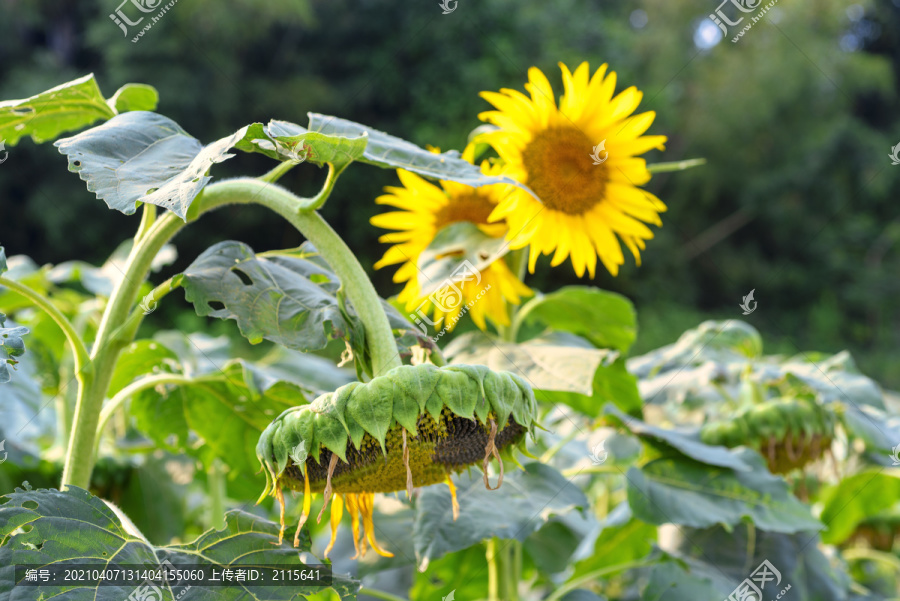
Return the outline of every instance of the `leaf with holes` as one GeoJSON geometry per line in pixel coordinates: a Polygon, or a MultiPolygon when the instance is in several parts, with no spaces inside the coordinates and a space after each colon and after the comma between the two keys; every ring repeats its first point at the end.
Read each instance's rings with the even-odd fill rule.
{"type": "Polygon", "coordinates": [[[401,168],[434,179],[453,181],[473,187],[496,184],[507,184],[516,186],[533,194],[527,186],[507,177],[485,175],[481,172],[480,167],[469,163],[461,158],[458,152],[452,151],[437,154],[424,149],[412,143],[356,122],[317,113],[309,113],[309,131],[331,135],[352,138],[368,135],[368,144],[360,161],[384,168],[401,168]]]}
{"type": "Polygon", "coordinates": [[[304,258],[284,255],[257,256],[246,244],[227,240],[210,247],[185,270],[183,285],[187,300],[193,303],[198,315],[236,320],[242,334],[254,345],[265,339],[293,349],[306,351],[323,349],[336,330],[344,332],[360,327],[342,311],[336,296],[341,284],[331,272],[304,258]]]}
{"type": "Polygon", "coordinates": [[[194,199],[212,178],[208,174],[211,166],[234,156],[228,152],[236,143],[244,138],[248,127],[243,127],[231,136],[221,139],[205,147],[169,118],[148,111],[135,111],[122,114],[99,126],[72,137],[59,140],[55,144],[68,158],[70,171],[77,172],[89,190],[106,202],[109,207],[127,214],[135,213],[137,202],[150,203],[170,210],[183,219],[194,199]]]}
{"type": "Polygon", "coordinates": [[[9,146],[15,146],[23,136],[30,136],[35,143],[42,143],[54,139],[64,132],[79,129],[95,122],[100,119],[109,119],[115,116],[115,111],[110,107],[100,91],[92,73],[25,99],[0,102],[0,140],[9,146]]]}
{"type": "MultiPolygon", "coordinates": [[[[77,487],[63,491],[51,490],[17,491],[6,496],[7,500],[0,509],[0,597],[8,598],[15,591],[21,598],[126,599],[139,587],[135,585],[106,584],[102,587],[80,583],[71,584],[43,583],[33,587],[17,587],[15,565],[24,564],[43,566],[91,565],[178,569],[190,566],[203,566],[216,569],[261,566],[303,567],[299,552],[287,542],[278,544],[278,525],[239,509],[226,512],[224,529],[207,531],[192,542],[168,546],[152,546],[119,509],[77,487]]],[[[248,598],[260,601],[292,601],[298,595],[309,595],[321,592],[324,588],[297,581],[291,586],[265,586],[255,583],[236,581],[226,587],[191,585],[189,598],[198,601],[235,601],[248,598]]],[[[336,575],[331,587],[343,597],[354,597],[360,584],[345,576],[336,575]]],[[[158,601],[174,601],[187,590],[176,582],[161,586],[152,598],[158,601]]]]}
{"type": "Polygon", "coordinates": [[[752,467],[752,471],[736,471],[725,468],[718,468],[684,458],[667,458],[654,460],[639,468],[631,467],[627,474],[627,492],[629,505],[637,518],[652,524],[672,523],[699,528],[704,528],[720,524],[726,527],[734,527],[748,517],[760,529],[787,533],[820,529],[823,525],[810,515],[809,509],[791,494],[785,481],[769,473],[761,457],[749,449],[736,450],[740,460],[752,467]]]}

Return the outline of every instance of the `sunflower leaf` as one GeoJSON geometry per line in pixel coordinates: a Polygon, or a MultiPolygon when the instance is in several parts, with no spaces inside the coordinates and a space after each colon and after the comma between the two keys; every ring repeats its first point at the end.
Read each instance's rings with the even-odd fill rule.
{"type": "Polygon", "coordinates": [[[820,498],[823,503],[821,518],[828,528],[821,538],[828,544],[840,544],[852,535],[860,523],[884,510],[891,509],[900,499],[900,476],[887,472],[870,470],[846,478],[836,485],[826,490],[820,498]]]}
{"type": "Polygon", "coordinates": [[[29,333],[28,328],[17,326],[9,328],[5,327],[6,317],[3,313],[0,313],[0,384],[7,383],[11,381],[10,366],[14,368],[19,363],[16,357],[22,356],[25,352],[25,347],[23,337],[29,333]]]}
{"type": "Polygon", "coordinates": [[[491,537],[523,541],[554,516],[578,512],[586,520],[588,516],[582,512],[590,505],[583,492],[552,467],[531,461],[520,470],[505,475],[501,492],[486,490],[481,476],[460,475],[455,477],[459,504],[459,518],[454,522],[450,495],[445,487],[430,487],[423,489],[418,503],[413,533],[416,555],[419,562],[428,561],[469,547],[491,537]]]}
{"type": "Polygon", "coordinates": [[[314,113],[309,113],[309,130],[326,134],[353,138],[368,134],[368,144],[360,161],[384,168],[400,168],[434,179],[452,181],[474,187],[496,184],[508,184],[516,186],[534,195],[527,186],[506,177],[485,175],[481,172],[480,167],[469,163],[461,158],[458,152],[450,151],[438,154],[429,151],[407,141],[355,122],[331,116],[314,113]]]}
{"type": "Polygon", "coordinates": [[[671,523],[698,528],[705,528],[720,524],[727,528],[734,527],[748,517],[762,530],[787,533],[822,529],[822,524],[810,515],[809,508],[792,495],[783,479],[769,473],[761,457],[748,448],[736,451],[742,461],[752,466],[752,471],[737,471],[726,468],[717,468],[685,458],[664,458],[654,460],[640,467],[631,467],[626,475],[628,502],[635,516],[642,521],[657,525],[671,523]]]}
{"type": "Polygon", "coordinates": [[[580,286],[568,286],[529,302],[522,312],[524,323],[538,323],[555,329],[572,333],[583,337],[599,348],[613,348],[625,353],[635,340],[637,329],[635,308],[625,296],[595,288],[580,286]]]}
{"type": "Polygon", "coordinates": [[[79,129],[100,120],[114,117],[116,113],[107,103],[99,89],[92,73],[31,97],[24,99],[0,102],[0,140],[10,146],[15,146],[22,137],[30,136],[35,143],[41,143],[54,139],[64,132],[79,129]]]}
{"type": "MultiPolygon", "coordinates": [[[[167,546],[154,546],[137,530],[121,510],[82,489],[70,486],[66,491],[42,489],[30,491],[16,490],[0,508],[0,596],[10,597],[16,583],[16,564],[47,566],[62,564],[106,564],[113,560],[118,565],[143,566],[154,569],[199,566],[218,569],[257,566],[303,567],[299,552],[287,540],[278,545],[279,525],[240,510],[226,512],[224,530],[208,530],[191,543],[167,546]]],[[[226,601],[250,598],[262,601],[290,601],[298,595],[310,595],[321,591],[323,587],[298,582],[289,587],[265,586],[248,582],[234,582],[231,586],[211,587],[196,585],[190,586],[190,598],[199,601],[226,601]]],[[[104,585],[102,595],[97,585],[43,583],[33,588],[34,598],[105,598],[126,599],[142,585],[104,585]]],[[[173,601],[183,595],[186,587],[174,583],[150,588],[151,594],[140,598],[173,601]]],[[[359,583],[343,576],[335,575],[332,586],[342,597],[353,596],[359,588],[359,583]]]]}
{"type": "Polygon", "coordinates": [[[121,87],[108,101],[109,106],[113,108],[117,113],[122,113],[132,111],[154,111],[157,106],[159,98],[158,91],[152,86],[144,84],[129,83],[121,87]]]}
{"type": "Polygon", "coordinates": [[[337,296],[341,284],[333,273],[304,258],[284,255],[259,257],[247,245],[232,241],[225,241],[212,246],[203,253],[185,270],[183,284],[187,300],[193,303],[198,315],[236,320],[243,335],[254,344],[266,339],[289,348],[304,351],[318,350],[325,347],[330,337],[336,337],[335,331],[346,332],[358,329],[360,325],[342,312],[337,296]]]}
{"type": "Polygon", "coordinates": [[[219,163],[232,157],[228,151],[244,138],[249,126],[245,126],[232,135],[217,141],[205,147],[169,118],[147,111],[135,111],[122,114],[99,126],[72,137],[59,140],[55,144],[68,158],[70,171],[77,172],[89,190],[106,202],[109,207],[127,214],[134,214],[138,202],[150,203],[170,210],[183,219],[192,202],[212,178],[208,173],[213,164],[219,163]]]}
{"type": "Polygon", "coordinates": [[[418,281],[421,295],[425,296],[449,286],[454,286],[462,272],[471,273],[480,281],[482,271],[508,252],[508,245],[502,238],[495,238],[483,233],[476,224],[462,220],[439,229],[428,247],[421,252],[417,261],[418,281]]]}
{"type": "Polygon", "coordinates": [[[278,160],[300,162],[308,161],[318,165],[331,164],[339,171],[364,154],[368,139],[365,133],[349,137],[337,135],[329,135],[317,132],[311,132],[299,125],[287,121],[273,120],[260,129],[258,123],[255,129],[250,130],[246,138],[237,144],[236,148],[248,152],[259,152],[278,160]]]}

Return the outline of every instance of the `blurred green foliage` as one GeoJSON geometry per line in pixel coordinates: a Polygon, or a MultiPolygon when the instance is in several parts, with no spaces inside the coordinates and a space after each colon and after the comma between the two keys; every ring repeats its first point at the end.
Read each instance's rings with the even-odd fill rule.
{"type": "MultiPolygon", "coordinates": [[[[93,71],[107,96],[127,81],[150,83],[161,92],[159,109],[205,143],[229,134],[246,123],[277,118],[304,123],[307,110],[333,114],[365,123],[421,144],[461,149],[481,110],[489,108],[477,92],[505,87],[521,89],[530,65],[542,68],[561,92],[557,63],[606,62],[619,74],[619,90],[634,84],[644,91],[643,109],[659,114],[651,132],[670,136],[667,152],[647,155],[651,162],[702,156],[710,162],[701,169],[657,176],[649,187],[670,206],[657,238],[650,243],[642,267],[627,266],[617,279],[600,273],[595,284],[630,296],[639,308],[638,353],[674,340],[680,332],[708,317],[739,317],[739,299],[753,288],[760,308],[747,318],[762,330],[773,351],[850,349],[864,371],[890,386],[900,386],[897,364],[900,323],[894,300],[900,292],[900,221],[893,203],[900,191],[900,168],[894,169],[887,155],[900,140],[900,117],[896,110],[900,53],[900,0],[850,4],[840,0],[782,3],[735,44],[728,38],[705,50],[695,45],[696,34],[709,31],[716,1],[654,0],[604,4],[582,0],[525,3],[507,0],[461,3],[453,13],[443,16],[436,2],[414,3],[335,0],[236,0],[225,5],[208,0],[181,0],[135,44],[110,19],[115,0],[72,2],[8,0],[0,6],[0,99],[21,98],[93,71]]],[[[107,209],[63,168],[65,161],[52,146],[25,142],[11,149],[0,171],[0,234],[9,254],[28,254],[41,263],[80,258],[99,264],[137,225],[137,220],[107,209]]],[[[205,225],[176,240],[181,258],[166,273],[182,269],[213,242],[236,238],[259,250],[299,245],[298,233],[276,216],[254,207],[231,207],[204,218],[205,225]]],[[[369,269],[384,249],[368,219],[379,210],[371,200],[396,180],[391,172],[360,168],[345,174],[324,213],[369,269]]],[[[167,327],[209,328],[185,303],[169,302],[150,318],[167,327]]],[[[323,175],[308,165],[288,173],[282,183],[301,194],[314,191],[323,175]]],[[[217,177],[265,171],[265,157],[240,156],[213,170],[217,177]]],[[[577,280],[568,264],[551,271],[542,268],[529,282],[548,291],[577,280]]],[[[397,291],[387,270],[374,275],[383,296],[397,291]]]]}

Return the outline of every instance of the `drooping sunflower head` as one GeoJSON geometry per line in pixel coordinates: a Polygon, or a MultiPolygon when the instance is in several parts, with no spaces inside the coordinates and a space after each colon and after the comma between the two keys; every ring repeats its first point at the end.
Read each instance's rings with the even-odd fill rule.
{"type": "MultiPolygon", "coordinates": [[[[446,318],[446,328],[451,331],[460,313],[466,306],[478,328],[485,329],[487,319],[497,324],[509,325],[506,303],[518,304],[523,296],[529,296],[531,292],[508,267],[501,257],[480,272],[480,278],[454,283],[459,291],[438,290],[432,295],[423,295],[419,280],[418,262],[421,254],[431,244],[439,230],[449,225],[462,222],[471,223],[488,236],[499,238],[507,234],[508,226],[501,220],[489,221],[490,216],[506,192],[507,185],[494,185],[475,188],[449,181],[441,181],[439,187],[415,174],[401,169],[397,172],[403,187],[386,187],[386,193],[376,199],[377,203],[391,206],[400,210],[380,214],[370,220],[374,226],[397,231],[381,236],[380,241],[393,244],[376,264],[376,269],[395,264],[402,264],[392,279],[406,284],[397,299],[410,311],[419,311],[425,315],[433,314],[436,325],[446,318]],[[449,299],[453,302],[441,302],[434,299],[449,299]]],[[[464,160],[474,163],[474,145],[469,144],[461,155],[464,160]]],[[[486,161],[480,165],[483,173],[496,176],[500,167],[490,166],[486,161]]]]}
{"type": "Polygon", "coordinates": [[[406,490],[411,495],[413,487],[446,482],[451,490],[455,518],[458,509],[451,474],[479,464],[485,471],[485,484],[489,487],[486,469],[492,457],[498,459],[502,483],[502,453],[510,454],[534,428],[537,408],[532,389],[517,376],[504,372],[495,373],[483,366],[454,365],[438,368],[432,365],[401,366],[365,384],[352,383],[317,398],[313,403],[287,410],[267,427],[257,444],[257,454],[266,474],[266,488],[260,500],[270,493],[281,501],[283,533],[284,525],[283,488],[303,491],[303,514],[294,540],[297,545],[300,529],[309,516],[314,493],[322,492],[326,500],[319,515],[320,519],[333,495],[331,518],[332,538],[325,555],[332,549],[344,506],[350,511],[357,554],[365,554],[367,541],[378,554],[391,556],[375,542],[372,516],[374,493],[406,490]],[[366,536],[361,536],[359,522],[361,515],[366,536]]]}
{"type": "Polygon", "coordinates": [[[540,203],[523,190],[513,188],[492,213],[491,220],[506,220],[511,249],[530,245],[529,269],[533,272],[538,255],[553,253],[551,265],[557,266],[570,256],[576,274],[594,276],[598,257],[611,274],[616,275],[624,259],[619,241],[624,242],[640,265],[640,251],[654,234],[645,224],[662,225],[658,214],[667,208],[657,197],[639,188],[651,179],[644,160],[638,156],[653,148],[664,149],[665,136],[643,136],[655,118],[654,111],[633,115],[643,96],[634,86],[614,95],[617,75],[604,64],[591,77],[585,61],[573,73],[561,62],[564,91],[557,106],[551,85],[543,73],[533,66],[529,71],[528,96],[512,89],[481,93],[497,110],[483,112],[479,117],[500,128],[478,138],[494,147],[504,163],[503,174],[528,185],[540,199],[540,203]]]}

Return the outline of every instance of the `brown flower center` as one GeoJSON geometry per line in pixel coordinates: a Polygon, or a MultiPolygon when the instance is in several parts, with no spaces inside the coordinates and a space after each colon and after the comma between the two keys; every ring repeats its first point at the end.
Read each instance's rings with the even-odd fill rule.
{"type": "MultiPolygon", "coordinates": [[[[600,202],[604,196],[608,168],[604,162],[596,166],[590,155],[594,146],[584,133],[573,127],[559,127],[538,132],[523,151],[522,156],[527,175],[526,183],[538,196],[547,208],[573,215],[583,214],[600,202]]],[[[602,160],[607,155],[605,150],[599,150],[597,156],[602,160]]]]}
{"type": "Polygon", "coordinates": [[[466,221],[481,225],[488,223],[488,217],[495,207],[485,196],[473,192],[462,196],[450,198],[447,204],[435,213],[435,228],[439,229],[450,224],[462,221],[466,221]]]}

